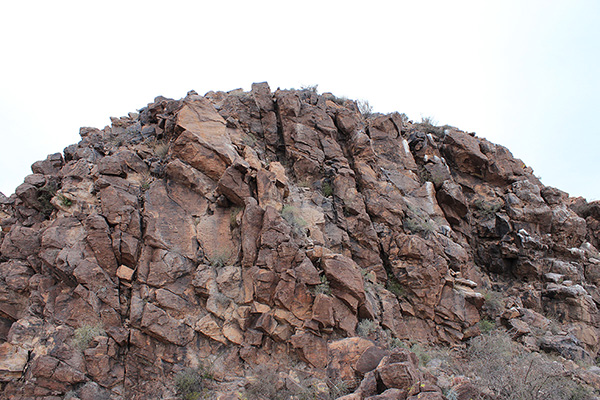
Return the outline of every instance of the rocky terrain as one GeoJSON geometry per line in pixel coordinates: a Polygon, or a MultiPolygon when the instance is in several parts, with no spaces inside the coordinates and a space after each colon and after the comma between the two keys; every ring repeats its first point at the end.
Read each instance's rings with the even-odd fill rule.
{"type": "MultiPolygon", "coordinates": [[[[530,398],[591,398],[600,387],[600,373],[594,362],[599,352],[600,205],[543,185],[530,169],[503,147],[456,128],[409,121],[404,114],[372,114],[353,101],[308,89],[272,91],[266,83],[257,83],[249,91],[190,93],[181,101],[157,97],[153,103],[103,129],[81,128],[81,141],[32,165],[31,173],[9,198],[0,194],[0,377],[3,399],[258,399],[263,398],[424,399],[513,398],[483,379],[483,367],[460,371],[440,355],[444,350],[453,360],[467,360],[481,338],[506,338],[524,357],[550,355],[552,370],[530,398]],[[575,384],[573,393],[553,397],[544,383],[566,379],[575,384]]],[[[533,360],[527,369],[516,373],[528,385],[533,365],[547,365],[533,360]]]]}

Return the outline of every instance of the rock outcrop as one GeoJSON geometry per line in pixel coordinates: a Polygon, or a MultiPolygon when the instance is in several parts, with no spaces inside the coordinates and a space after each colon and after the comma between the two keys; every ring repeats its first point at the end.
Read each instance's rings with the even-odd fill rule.
{"type": "MultiPolygon", "coordinates": [[[[266,83],[257,83],[249,91],[190,93],[180,101],[160,97],[136,114],[114,120],[105,129],[81,128],[81,142],[32,165],[32,172],[10,197],[0,196],[0,380],[6,399],[106,398],[121,399],[168,398],[183,390],[177,378],[190,371],[210,371],[202,389],[215,398],[236,398],[254,378],[259,364],[281,372],[279,383],[289,389],[307,376],[319,382],[345,381],[351,392],[344,399],[444,399],[435,378],[419,370],[417,357],[407,350],[388,348],[389,341],[459,345],[481,333],[481,320],[496,320],[534,351],[550,351],[572,360],[592,361],[599,352],[600,204],[572,198],[560,190],[544,186],[526,165],[503,147],[455,128],[413,123],[400,114],[362,116],[354,102],[307,90],[277,90],[274,94],[266,83]]],[[[332,396],[332,386],[317,387],[321,396],[332,396]]]]}

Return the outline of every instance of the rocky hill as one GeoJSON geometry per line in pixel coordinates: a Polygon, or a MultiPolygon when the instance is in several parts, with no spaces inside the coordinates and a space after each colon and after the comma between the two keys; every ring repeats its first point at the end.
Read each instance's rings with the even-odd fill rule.
{"type": "Polygon", "coordinates": [[[272,90],[261,82],[249,91],[190,93],[181,101],[159,97],[140,112],[116,119],[106,129],[81,128],[81,142],[32,165],[32,172],[10,197],[0,196],[0,379],[4,398],[17,399],[214,399],[293,398],[344,399],[591,398],[600,385],[595,359],[599,351],[600,203],[591,203],[542,184],[532,170],[505,148],[452,127],[410,122],[403,114],[361,114],[356,102],[311,90],[272,90]],[[511,397],[521,386],[496,386],[483,373],[503,351],[477,367],[475,349],[488,349],[501,343],[520,357],[541,356],[511,370],[532,397],[511,397]],[[532,371],[540,365],[548,368],[540,371],[543,383],[534,387],[532,371]],[[557,381],[568,393],[549,385],[557,381]]]}

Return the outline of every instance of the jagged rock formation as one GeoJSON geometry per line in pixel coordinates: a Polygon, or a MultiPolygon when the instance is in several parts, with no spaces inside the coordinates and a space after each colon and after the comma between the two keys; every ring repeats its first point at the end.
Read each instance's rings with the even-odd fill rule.
{"type": "Polygon", "coordinates": [[[0,373],[5,397],[17,399],[57,399],[71,391],[81,398],[163,399],[175,395],[177,373],[210,363],[213,398],[234,399],[253,378],[256,365],[268,365],[287,371],[288,383],[300,373],[321,380],[342,378],[351,384],[351,399],[376,398],[442,399],[434,377],[422,375],[411,352],[385,349],[360,336],[456,345],[480,334],[480,319],[497,319],[530,349],[553,351],[573,360],[594,360],[599,350],[600,204],[570,198],[562,191],[542,185],[529,168],[503,147],[454,128],[412,123],[399,114],[362,116],[354,102],[307,90],[271,90],[266,83],[254,84],[251,91],[190,93],[180,101],[160,97],[136,114],[115,120],[106,129],[81,128],[81,142],[32,165],[32,172],[8,199],[1,195],[0,336],[0,373]]]}

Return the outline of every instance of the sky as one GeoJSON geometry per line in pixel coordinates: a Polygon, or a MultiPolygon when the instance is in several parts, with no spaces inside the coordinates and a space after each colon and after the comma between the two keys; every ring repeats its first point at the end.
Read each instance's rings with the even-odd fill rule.
{"type": "Polygon", "coordinates": [[[425,117],[469,131],[505,147],[531,167],[544,184],[590,200],[600,200],[600,75],[600,0],[557,0],[451,1],[444,0],[396,1],[212,1],[35,1],[0,1],[0,191],[9,196],[30,172],[30,164],[79,141],[79,126],[109,126],[111,116],[118,117],[142,108],[159,95],[179,99],[192,89],[202,94],[212,90],[250,89],[252,82],[268,81],[272,90],[317,85],[319,91],[368,101],[376,112],[403,112],[416,122],[425,117]]]}

